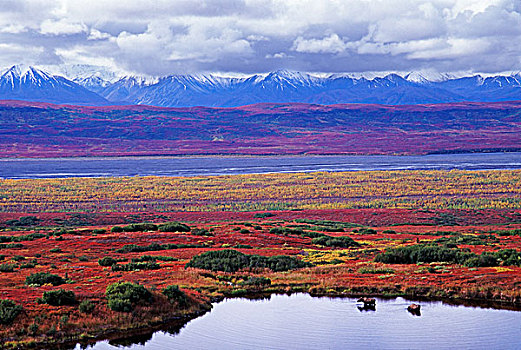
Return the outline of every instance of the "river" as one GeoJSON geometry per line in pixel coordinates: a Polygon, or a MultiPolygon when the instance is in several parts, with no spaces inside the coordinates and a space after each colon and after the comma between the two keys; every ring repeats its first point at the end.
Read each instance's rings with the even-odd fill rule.
{"type": "Polygon", "coordinates": [[[32,159],[26,158],[0,158],[0,178],[22,179],[28,178],[91,177],[126,176],[202,176],[248,174],[271,173],[333,171],[409,170],[448,170],[455,169],[472,170],[517,169],[521,168],[521,152],[510,153],[488,153],[444,154],[412,156],[302,156],[232,157],[143,157],[65,158],[32,159]]]}

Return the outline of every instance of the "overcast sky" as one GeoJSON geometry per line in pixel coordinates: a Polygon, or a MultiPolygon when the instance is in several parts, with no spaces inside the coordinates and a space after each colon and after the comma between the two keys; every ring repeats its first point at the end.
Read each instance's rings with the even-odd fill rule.
{"type": "Polygon", "coordinates": [[[33,65],[90,64],[142,74],[154,75],[215,72],[259,73],[280,69],[320,72],[349,72],[434,70],[442,72],[464,71],[489,73],[521,70],[521,0],[377,0],[164,0],[135,1],[131,0],[0,0],[0,67],[21,63],[33,65]]]}

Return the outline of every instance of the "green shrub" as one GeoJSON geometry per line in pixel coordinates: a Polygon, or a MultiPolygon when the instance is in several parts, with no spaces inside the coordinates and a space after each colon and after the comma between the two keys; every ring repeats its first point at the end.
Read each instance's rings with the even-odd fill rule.
{"type": "Polygon", "coordinates": [[[103,234],[107,233],[105,229],[95,229],[91,232],[94,234],[103,234]]]}
{"type": "Polygon", "coordinates": [[[206,229],[200,228],[195,228],[191,230],[191,232],[193,235],[202,236],[206,236],[210,237],[215,235],[214,234],[206,229]]]}
{"type": "Polygon", "coordinates": [[[256,255],[248,255],[235,250],[221,250],[219,251],[209,251],[193,257],[185,266],[215,271],[234,272],[244,269],[255,268],[267,268],[276,271],[286,271],[311,266],[310,264],[302,261],[294,257],[286,256],[274,256],[268,257],[256,255]]]}
{"type": "Polygon", "coordinates": [[[90,300],[83,300],[79,305],[79,311],[82,313],[90,313],[94,310],[95,306],[90,300]]]}
{"type": "Polygon", "coordinates": [[[117,282],[108,286],[105,293],[108,303],[109,308],[114,311],[129,312],[133,310],[134,306],[138,304],[146,304],[151,302],[153,298],[149,290],[143,286],[129,282],[117,282]]]}
{"type": "Polygon", "coordinates": [[[4,299],[0,299],[0,324],[5,325],[10,325],[23,310],[23,307],[10,300],[4,299]]]}
{"type": "Polygon", "coordinates": [[[264,218],[273,217],[276,215],[274,214],[269,212],[265,212],[263,213],[258,213],[254,214],[254,218],[264,218]]]}
{"type": "Polygon", "coordinates": [[[469,258],[463,262],[463,266],[464,265],[468,267],[485,267],[498,266],[498,261],[494,256],[484,253],[478,256],[469,258]]]}
{"type": "Polygon", "coordinates": [[[153,231],[157,231],[159,227],[155,224],[151,223],[135,223],[137,224],[132,224],[122,227],[123,232],[140,232],[153,231]]]}
{"type": "Polygon", "coordinates": [[[49,250],[51,251],[49,252],[55,253],[59,253],[63,251],[59,248],[53,248],[49,250]]]}
{"type": "Polygon", "coordinates": [[[130,263],[121,265],[115,264],[111,265],[111,270],[115,272],[120,271],[129,271],[150,270],[154,270],[159,269],[162,267],[160,265],[155,262],[132,262],[130,263]]]}
{"type": "Polygon", "coordinates": [[[53,291],[47,291],[43,293],[42,302],[50,305],[57,306],[68,305],[72,305],[76,304],[76,298],[74,292],[61,289],[53,291]]]}
{"type": "Polygon", "coordinates": [[[40,286],[46,284],[52,284],[53,286],[57,286],[65,283],[65,280],[61,277],[57,275],[52,274],[45,272],[37,272],[39,273],[34,273],[26,277],[25,284],[28,285],[35,285],[40,286]]]}
{"type": "Polygon", "coordinates": [[[131,244],[125,245],[123,247],[116,250],[117,253],[142,252],[168,250],[172,249],[185,248],[197,248],[204,247],[204,245],[190,244],[176,244],[170,243],[164,244],[152,243],[147,246],[139,246],[135,244],[131,244]]]}
{"type": "Polygon", "coordinates": [[[462,263],[469,258],[475,256],[475,254],[469,253],[465,253],[458,249],[454,249],[432,245],[426,245],[420,244],[403,247],[393,248],[388,249],[383,253],[378,254],[373,261],[392,264],[413,264],[421,262],[429,263],[430,262],[439,262],[462,263]]]}
{"type": "Polygon", "coordinates": [[[0,264],[0,272],[13,272],[15,268],[15,266],[17,265],[13,264],[3,263],[5,264],[0,264]]]}
{"type": "Polygon", "coordinates": [[[262,277],[250,277],[247,279],[239,283],[240,285],[251,286],[256,286],[258,287],[263,286],[267,286],[271,285],[271,279],[264,277],[260,276],[262,277]]]}
{"type": "Polygon", "coordinates": [[[357,269],[357,271],[358,273],[363,274],[393,274],[395,273],[395,269],[385,268],[365,267],[364,267],[357,269]]]}
{"type": "Polygon", "coordinates": [[[111,232],[113,233],[117,233],[124,232],[123,228],[119,226],[115,226],[111,228],[111,232]]]}
{"type": "Polygon", "coordinates": [[[313,244],[325,246],[330,247],[340,247],[344,248],[353,247],[359,247],[360,245],[359,243],[355,241],[351,238],[346,236],[335,237],[329,236],[320,236],[322,237],[313,238],[312,241],[313,244]]]}
{"type": "Polygon", "coordinates": [[[187,299],[188,301],[186,294],[182,291],[181,291],[177,285],[168,285],[162,292],[168,299],[171,303],[175,302],[179,304],[177,305],[184,306],[187,304],[187,299]]]}
{"type": "Polygon", "coordinates": [[[246,234],[251,232],[247,229],[244,228],[239,231],[241,234],[246,234]]]}
{"type": "Polygon", "coordinates": [[[293,229],[286,227],[274,227],[270,229],[269,233],[273,234],[282,235],[301,235],[305,232],[303,230],[299,228],[293,229]]]}
{"type": "Polygon", "coordinates": [[[111,257],[103,257],[98,260],[98,264],[101,266],[106,267],[111,266],[117,263],[117,260],[111,257]]]}
{"type": "Polygon", "coordinates": [[[182,223],[176,222],[170,222],[159,225],[159,231],[164,232],[190,232],[190,227],[182,223]]]}

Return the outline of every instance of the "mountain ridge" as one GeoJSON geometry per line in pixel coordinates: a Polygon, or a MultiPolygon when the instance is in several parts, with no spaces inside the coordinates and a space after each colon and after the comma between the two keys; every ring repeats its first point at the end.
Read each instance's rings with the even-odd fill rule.
{"type": "Polygon", "coordinates": [[[402,76],[393,72],[382,77],[376,76],[371,78],[353,74],[333,74],[325,76],[319,76],[303,72],[282,70],[242,77],[222,77],[214,74],[202,75],[169,75],[153,79],[137,76],[125,76],[113,81],[105,79],[106,73],[83,74],[73,79],[51,74],[33,67],[27,67],[24,72],[16,65],[0,74],[0,99],[18,99],[61,104],[104,105],[110,104],[125,105],[141,104],[168,107],[187,107],[198,106],[221,107],[234,107],[264,102],[271,103],[306,103],[326,105],[343,103],[386,104],[394,105],[461,102],[465,101],[486,102],[521,100],[521,74],[487,76],[476,75],[457,78],[447,74],[431,75],[430,79],[420,72],[412,72],[402,76]]]}

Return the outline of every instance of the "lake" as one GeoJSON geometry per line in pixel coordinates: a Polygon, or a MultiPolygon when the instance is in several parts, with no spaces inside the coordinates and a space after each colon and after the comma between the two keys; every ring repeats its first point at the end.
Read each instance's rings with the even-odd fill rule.
{"type": "Polygon", "coordinates": [[[258,157],[124,157],[102,158],[78,158],[22,159],[0,158],[0,178],[22,179],[27,178],[88,177],[125,176],[200,176],[294,172],[396,170],[444,170],[457,169],[472,170],[517,169],[521,168],[521,152],[510,153],[480,153],[458,154],[443,154],[416,156],[280,156],[258,157]]]}
{"type": "Polygon", "coordinates": [[[521,349],[521,312],[448,305],[441,302],[421,302],[421,316],[412,315],[406,309],[411,302],[402,298],[390,299],[377,299],[376,311],[360,311],[354,298],[340,298],[312,297],[307,294],[273,295],[268,300],[228,299],[214,305],[212,311],[187,323],[182,329],[176,328],[169,331],[159,331],[141,339],[99,342],[86,348],[93,350],[118,349],[259,349],[521,349]]]}

